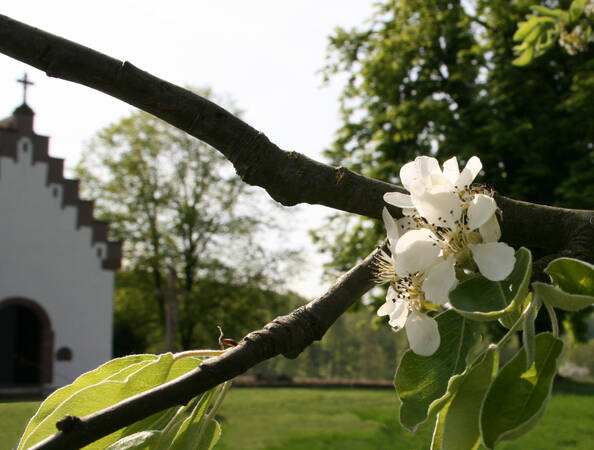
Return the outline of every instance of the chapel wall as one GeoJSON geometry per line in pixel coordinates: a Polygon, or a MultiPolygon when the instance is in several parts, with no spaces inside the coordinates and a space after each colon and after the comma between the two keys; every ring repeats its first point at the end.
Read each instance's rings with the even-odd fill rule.
{"type": "Polygon", "coordinates": [[[24,297],[39,303],[48,313],[54,333],[54,355],[60,347],[69,347],[72,351],[72,361],[53,361],[53,386],[62,385],[70,382],[82,373],[96,367],[111,358],[114,272],[102,267],[108,252],[107,243],[103,241],[93,242],[93,228],[89,226],[78,226],[80,212],[78,206],[64,203],[64,182],[52,181],[53,176],[48,177],[50,162],[47,156],[47,138],[33,135],[26,146],[20,140],[16,152],[8,148],[7,144],[15,141],[10,135],[0,140],[0,177],[0,300],[11,297],[24,297]]]}

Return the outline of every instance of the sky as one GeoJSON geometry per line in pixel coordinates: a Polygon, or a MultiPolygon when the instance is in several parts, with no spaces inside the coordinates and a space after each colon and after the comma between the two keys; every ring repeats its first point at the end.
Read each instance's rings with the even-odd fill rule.
{"type": "MultiPolygon", "coordinates": [[[[339,97],[342,85],[339,79],[324,87],[320,70],[324,66],[328,39],[336,26],[348,28],[363,25],[373,12],[373,0],[210,0],[130,1],[30,0],[26,2],[3,2],[0,13],[91,48],[112,57],[130,62],[143,70],[178,85],[207,86],[220,95],[228,95],[244,113],[244,120],[282,148],[299,152],[318,160],[322,159],[321,152],[330,145],[339,126],[339,97]]],[[[15,81],[26,72],[35,85],[28,89],[27,102],[35,112],[35,132],[50,136],[50,156],[65,158],[67,170],[75,166],[86,143],[98,130],[130,113],[133,107],[109,96],[80,85],[46,76],[43,72],[0,54],[0,119],[9,116],[22,101],[22,86],[15,81]]],[[[329,284],[321,282],[323,257],[317,254],[307,235],[307,230],[323,225],[327,209],[319,206],[299,207],[290,239],[303,249],[307,264],[304,273],[288,287],[310,298],[322,294],[329,284]]]]}

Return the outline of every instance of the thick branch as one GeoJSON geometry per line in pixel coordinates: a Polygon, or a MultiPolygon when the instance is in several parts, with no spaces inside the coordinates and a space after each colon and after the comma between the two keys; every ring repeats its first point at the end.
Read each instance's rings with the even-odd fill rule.
{"type": "MultiPolygon", "coordinates": [[[[150,113],[215,147],[233,163],[237,172],[246,183],[262,187],[277,201],[287,206],[303,202],[328,206],[340,210],[378,218],[384,205],[382,197],[385,192],[403,189],[394,185],[362,176],[341,167],[332,167],[315,161],[299,153],[282,151],[264,135],[219,106],[193,93],[151,75],[126,62],[122,62],[80,45],[0,15],[0,52],[45,71],[47,75],[83,84],[113,96],[150,113]]],[[[588,211],[566,210],[519,202],[499,196],[497,200],[505,219],[503,240],[515,246],[521,245],[561,250],[569,247],[578,229],[592,228],[594,213],[588,211]]]]}
{"type": "Polygon", "coordinates": [[[221,356],[207,360],[197,369],[173,381],[130,398],[111,407],[82,418],[72,418],[67,422],[72,425],[68,431],[59,432],[34,446],[30,449],[58,449],[63,450],[80,448],[123,427],[164,409],[178,405],[186,404],[190,399],[223,382],[243,373],[260,362],[280,354],[294,359],[304,349],[316,340],[320,340],[326,331],[343,312],[374,285],[373,274],[373,261],[379,249],[375,249],[365,260],[345,274],[321,297],[297,309],[289,315],[276,318],[262,329],[249,334],[235,347],[227,351],[221,356]]]}

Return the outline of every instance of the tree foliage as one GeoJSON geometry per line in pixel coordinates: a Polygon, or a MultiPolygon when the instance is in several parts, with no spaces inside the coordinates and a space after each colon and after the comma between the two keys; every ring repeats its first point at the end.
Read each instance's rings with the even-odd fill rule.
{"type": "Polygon", "coordinates": [[[270,292],[280,272],[278,257],[295,255],[290,251],[264,249],[259,239],[266,223],[268,232],[275,223],[270,219],[271,211],[257,205],[254,192],[249,190],[234,173],[227,160],[204,143],[144,112],[136,112],[104,128],[92,139],[77,168],[77,173],[83,184],[83,192],[97,199],[98,215],[111,223],[113,238],[124,240],[125,271],[117,276],[115,330],[118,355],[130,350],[143,351],[160,341],[164,328],[168,296],[173,295],[178,313],[178,341],[183,349],[213,344],[218,333],[213,323],[224,325],[226,332],[239,336],[273,315],[282,302],[281,297],[270,292]],[[170,276],[174,277],[172,286],[167,282],[170,276]],[[204,330],[206,322],[214,329],[204,330]]]}
{"type": "MultiPolygon", "coordinates": [[[[493,1],[390,0],[379,3],[371,20],[361,29],[337,29],[330,38],[326,79],[347,74],[348,79],[341,98],[342,125],[332,146],[325,153],[333,164],[344,165],[372,177],[397,183],[399,166],[419,155],[432,154],[443,160],[456,155],[463,160],[476,153],[484,163],[483,182],[505,195],[528,201],[573,208],[594,209],[594,109],[591,99],[594,94],[594,52],[591,48],[573,57],[556,46],[524,68],[514,65],[514,37],[518,24],[530,10],[535,0],[493,1]]],[[[378,222],[337,214],[332,220],[332,227],[314,232],[314,238],[321,250],[333,254],[328,270],[345,270],[377,244],[384,231],[378,222]]],[[[549,6],[559,5],[567,8],[570,2],[541,2],[549,6]]],[[[579,328],[579,317],[565,322],[579,328]]]]}
{"type": "MultiPolygon", "coordinates": [[[[441,161],[455,155],[464,160],[476,153],[484,163],[484,182],[495,187],[498,192],[518,199],[567,207],[588,209],[594,207],[594,153],[592,137],[594,117],[591,100],[594,86],[592,49],[573,58],[555,47],[528,67],[513,66],[514,32],[534,0],[486,1],[390,0],[378,4],[375,14],[364,28],[348,30],[338,28],[330,39],[326,77],[348,74],[348,80],[342,94],[342,125],[326,155],[334,164],[343,165],[370,176],[396,183],[399,166],[418,155],[435,154],[441,161]]],[[[324,233],[318,233],[324,249],[332,252],[334,265],[342,270],[376,244],[381,233],[379,226],[364,220],[355,226],[335,225],[339,238],[323,239],[324,233]]]]}

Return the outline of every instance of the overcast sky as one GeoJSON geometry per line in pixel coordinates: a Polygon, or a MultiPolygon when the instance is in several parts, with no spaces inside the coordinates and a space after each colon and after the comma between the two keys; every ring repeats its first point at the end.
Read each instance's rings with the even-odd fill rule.
{"type": "MultiPolygon", "coordinates": [[[[177,85],[210,86],[216,93],[229,95],[245,113],[244,119],[282,148],[299,152],[320,160],[322,150],[329,146],[339,125],[338,100],[341,86],[340,81],[324,88],[319,70],[324,66],[328,37],[336,26],[348,27],[360,26],[372,15],[372,0],[246,0],[130,1],[31,0],[3,2],[0,13],[89,47],[115,58],[128,61],[140,68],[177,85]]],[[[36,113],[35,132],[51,136],[50,155],[64,158],[69,169],[75,165],[86,142],[96,131],[132,111],[132,107],[118,100],[80,85],[48,77],[40,71],[0,54],[0,118],[7,117],[22,100],[22,88],[15,80],[26,71],[35,85],[28,91],[28,103],[36,113]]],[[[296,239],[302,241],[312,265],[306,276],[292,287],[309,297],[320,294],[325,286],[319,283],[321,263],[306,237],[306,227],[322,224],[322,207],[307,207],[308,215],[300,215],[296,239]]]]}

